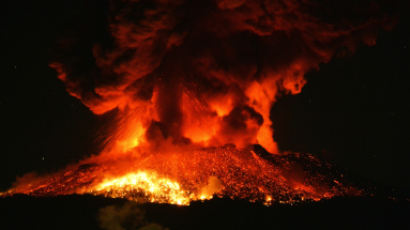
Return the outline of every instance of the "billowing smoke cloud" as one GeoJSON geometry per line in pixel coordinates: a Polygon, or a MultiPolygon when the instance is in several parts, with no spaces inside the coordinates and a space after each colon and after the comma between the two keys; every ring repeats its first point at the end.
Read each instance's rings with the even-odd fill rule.
{"type": "Polygon", "coordinates": [[[66,60],[60,60],[50,65],[58,71],[70,94],[78,98],[97,115],[114,109],[140,111],[133,115],[137,116],[149,142],[171,138],[175,141],[185,141],[214,146],[234,143],[238,148],[250,144],[259,144],[272,153],[278,152],[271,128],[269,113],[272,104],[280,93],[299,93],[305,83],[304,74],[310,70],[317,69],[319,64],[328,62],[333,56],[348,51],[352,53],[361,42],[370,45],[375,44],[376,35],[381,26],[390,25],[381,10],[381,6],[372,1],[336,1],[326,2],[315,0],[196,0],[123,0],[111,2],[109,24],[112,40],[110,45],[96,44],[93,50],[96,66],[90,67],[86,77],[83,69],[79,75],[74,64],[66,60]]]}

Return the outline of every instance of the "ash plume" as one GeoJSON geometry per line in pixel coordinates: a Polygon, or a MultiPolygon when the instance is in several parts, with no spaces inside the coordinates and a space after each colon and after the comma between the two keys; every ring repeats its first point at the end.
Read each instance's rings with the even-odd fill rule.
{"type": "Polygon", "coordinates": [[[69,93],[78,98],[96,114],[102,114],[114,109],[125,110],[137,107],[152,107],[153,117],[143,119],[145,129],[156,129],[163,137],[176,139],[187,138],[194,142],[206,142],[210,145],[217,146],[231,143],[241,147],[251,144],[260,144],[272,153],[277,153],[278,149],[272,139],[271,122],[269,118],[270,108],[280,93],[299,93],[305,83],[304,74],[331,60],[333,56],[342,52],[353,52],[360,43],[374,46],[378,29],[392,25],[392,21],[374,1],[346,1],[334,3],[324,3],[320,1],[248,0],[202,0],[198,1],[176,0],[159,0],[151,1],[123,0],[110,3],[109,28],[113,41],[109,45],[95,44],[93,51],[96,66],[90,66],[88,72],[77,74],[76,66],[66,60],[58,60],[50,65],[57,70],[69,93]],[[199,130],[207,135],[198,134],[199,130]]]}

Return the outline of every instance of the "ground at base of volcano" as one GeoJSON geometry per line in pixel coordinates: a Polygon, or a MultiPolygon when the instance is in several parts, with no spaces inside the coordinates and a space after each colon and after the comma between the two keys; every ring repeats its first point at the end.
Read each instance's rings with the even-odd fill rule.
{"type": "Polygon", "coordinates": [[[215,199],[203,202],[195,202],[186,207],[164,204],[137,204],[121,199],[109,199],[101,197],[85,196],[31,197],[19,195],[0,199],[0,206],[3,213],[0,216],[0,229],[113,229],[120,226],[124,229],[224,229],[410,229],[410,222],[408,218],[410,211],[410,202],[406,200],[401,200],[362,197],[350,198],[338,198],[317,202],[307,202],[294,205],[287,205],[275,204],[269,207],[256,203],[250,203],[246,201],[225,199],[215,199]]]}

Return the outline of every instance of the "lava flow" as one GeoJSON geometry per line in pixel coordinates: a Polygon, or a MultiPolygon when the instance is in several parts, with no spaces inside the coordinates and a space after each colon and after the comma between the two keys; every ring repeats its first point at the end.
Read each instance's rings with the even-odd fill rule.
{"type": "Polygon", "coordinates": [[[110,2],[109,21],[110,41],[96,42],[89,57],[73,54],[77,49],[74,41],[59,47],[77,58],[67,58],[67,53],[49,65],[55,69],[69,92],[97,115],[113,112],[116,118],[101,152],[53,174],[37,176],[27,173],[2,195],[25,194],[36,196],[48,196],[74,194],[91,194],[126,198],[131,200],[186,205],[195,200],[205,200],[217,196],[265,202],[293,202],[305,200],[317,200],[339,196],[360,194],[360,190],[348,186],[332,171],[331,167],[308,154],[281,153],[275,140],[269,111],[281,94],[299,94],[305,83],[304,74],[318,68],[320,63],[329,62],[333,56],[353,52],[361,42],[373,46],[379,28],[391,25],[377,5],[369,1],[354,4],[349,2],[327,4],[316,1],[266,0],[124,0],[110,2]],[[340,6],[348,16],[336,14],[340,6]]]}
{"type": "Polygon", "coordinates": [[[157,152],[137,147],[126,153],[108,153],[93,157],[71,166],[60,172],[42,177],[36,177],[29,174],[19,180],[14,188],[7,192],[6,195],[19,193],[37,196],[48,196],[86,193],[111,197],[121,197],[142,202],[146,201],[186,205],[195,200],[211,199],[214,195],[258,201],[268,204],[274,201],[283,202],[294,202],[307,200],[318,200],[335,196],[360,194],[359,190],[342,184],[337,180],[330,176],[331,170],[328,165],[324,165],[310,155],[292,154],[272,155],[267,153],[258,155],[253,148],[239,150],[233,146],[214,148],[173,147],[157,152]],[[309,166],[309,170],[301,168],[305,163],[309,166]]]}

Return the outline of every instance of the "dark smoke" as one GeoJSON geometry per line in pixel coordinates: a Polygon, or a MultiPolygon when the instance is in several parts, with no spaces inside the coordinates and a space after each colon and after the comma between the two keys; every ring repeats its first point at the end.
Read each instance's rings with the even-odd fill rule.
{"type": "Polygon", "coordinates": [[[109,29],[112,38],[107,41],[95,44],[93,51],[94,64],[87,66],[77,59],[57,59],[51,66],[57,70],[71,95],[77,97],[96,114],[102,114],[114,109],[124,110],[152,99],[157,91],[156,107],[158,114],[158,121],[162,127],[161,132],[164,137],[182,138],[181,127],[184,120],[181,102],[184,91],[204,105],[216,95],[233,94],[233,105],[236,109],[226,117],[224,132],[219,136],[228,136],[240,126],[241,114],[251,114],[260,124],[258,116],[262,116],[266,121],[270,117],[257,109],[249,107],[249,98],[246,91],[252,82],[271,82],[270,88],[275,92],[266,99],[271,103],[276,99],[277,91],[287,93],[299,93],[305,83],[304,74],[313,69],[317,69],[319,64],[328,62],[333,56],[353,52],[360,43],[374,46],[378,30],[382,27],[389,28],[393,23],[388,12],[383,12],[385,5],[380,1],[366,1],[272,0],[123,0],[110,2],[109,29]]]}
{"type": "Polygon", "coordinates": [[[127,202],[122,205],[111,205],[101,208],[98,213],[98,221],[101,229],[106,230],[161,230],[166,230],[169,228],[165,228],[158,224],[147,221],[145,215],[145,211],[137,204],[133,202],[127,202]]]}

